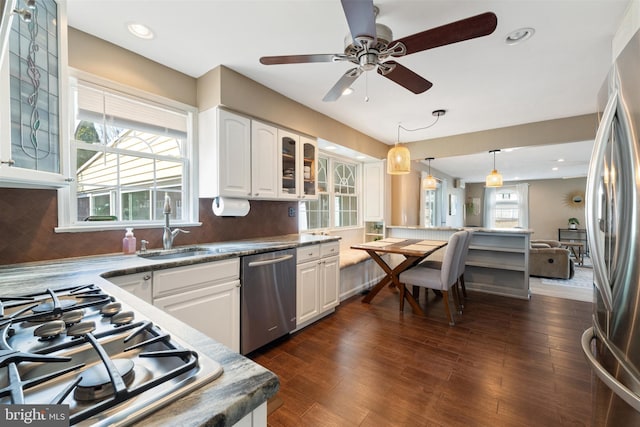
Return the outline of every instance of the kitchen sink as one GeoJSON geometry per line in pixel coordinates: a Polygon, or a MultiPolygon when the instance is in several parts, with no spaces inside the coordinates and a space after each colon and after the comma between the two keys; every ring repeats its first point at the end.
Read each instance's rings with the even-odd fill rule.
{"type": "Polygon", "coordinates": [[[230,249],[216,248],[208,249],[210,248],[192,247],[194,248],[184,248],[172,250],[166,250],[143,253],[139,253],[138,256],[152,260],[160,260],[175,259],[193,257],[212,255],[220,253],[230,252],[230,249]]]}

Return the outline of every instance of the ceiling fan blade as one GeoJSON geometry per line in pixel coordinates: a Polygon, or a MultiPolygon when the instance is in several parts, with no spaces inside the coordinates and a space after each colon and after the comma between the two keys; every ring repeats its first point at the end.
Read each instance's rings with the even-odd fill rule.
{"type": "Polygon", "coordinates": [[[388,61],[381,65],[386,66],[393,69],[387,72],[383,72],[381,67],[378,68],[378,73],[411,91],[416,94],[422,93],[431,88],[433,84],[409,69],[394,61],[388,61]]]}
{"type": "Polygon", "coordinates": [[[396,42],[400,42],[406,46],[406,55],[445,45],[488,35],[494,32],[497,25],[497,18],[495,14],[491,12],[485,13],[441,26],[408,36],[390,43],[389,46],[393,46],[396,42]]]}
{"type": "Polygon", "coordinates": [[[373,44],[377,39],[375,21],[375,16],[373,0],[341,0],[342,5],[348,24],[352,38],[355,43],[359,43],[356,38],[363,36],[367,36],[373,39],[373,44]]]}
{"type": "Polygon", "coordinates": [[[260,58],[260,63],[267,65],[302,63],[338,62],[336,61],[348,60],[345,54],[311,54],[309,55],[299,55],[277,56],[266,56],[260,58]]]}
{"type": "Polygon", "coordinates": [[[330,90],[323,99],[324,102],[330,102],[335,101],[341,97],[345,89],[349,88],[354,81],[363,73],[362,69],[358,67],[350,69],[346,72],[330,90]]]}

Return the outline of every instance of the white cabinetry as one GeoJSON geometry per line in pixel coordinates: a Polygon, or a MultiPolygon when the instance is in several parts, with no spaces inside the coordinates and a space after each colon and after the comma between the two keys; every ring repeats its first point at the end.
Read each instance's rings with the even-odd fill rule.
{"type": "Polygon", "coordinates": [[[301,247],[297,249],[297,299],[296,310],[297,330],[330,313],[339,303],[339,242],[330,242],[317,245],[301,247]]]}
{"type": "Polygon", "coordinates": [[[152,271],[139,273],[107,278],[108,280],[123,289],[150,304],[153,302],[152,295],[152,271]]]}
{"type": "Polygon", "coordinates": [[[251,119],[217,108],[212,108],[199,114],[199,159],[199,177],[200,197],[215,197],[220,196],[242,198],[248,198],[251,192],[251,119]]]}
{"type": "Polygon", "coordinates": [[[317,169],[317,144],[315,140],[279,128],[278,135],[280,154],[278,162],[279,182],[278,196],[282,199],[317,199],[317,181],[316,177],[317,169]]]}
{"type": "Polygon", "coordinates": [[[251,126],[251,197],[258,199],[275,199],[278,195],[278,141],[277,128],[252,119],[251,126]]]}
{"type": "Polygon", "coordinates": [[[379,221],[381,222],[385,220],[385,164],[383,160],[379,162],[365,163],[363,166],[363,193],[364,198],[363,205],[364,206],[363,217],[364,221],[379,221]]]}
{"type": "MultiPolygon", "coordinates": [[[[0,66],[0,149],[0,187],[60,188],[68,185],[68,177],[64,175],[65,166],[62,161],[68,143],[62,144],[68,136],[66,81],[67,45],[66,2],[56,1],[46,6],[40,1],[33,6],[38,12],[32,11],[33,23],[27,23],[15,14],[10,31],[7,51],[0,66]],[[44,29],[54,29],[58,31],[47,33],[44,29]]],[[[7,9],[11,2],[2,2],[7,6],[4,11],[5,18],[12,12],[7,9]]]]}
{"type": "Polygon", "coordinates": [[[154,272],[153,300],[154,305],[161,308],[168,313],[204,333],[235,351],[239,352],[240,319],[239,276],[240,272],[239,263],[239,257],[226,260],[158,271],[154,272]]]}

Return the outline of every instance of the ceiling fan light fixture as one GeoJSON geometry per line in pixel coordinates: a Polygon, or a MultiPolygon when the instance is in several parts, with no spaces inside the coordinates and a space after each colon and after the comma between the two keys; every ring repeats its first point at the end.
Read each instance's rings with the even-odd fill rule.
{"type": "Polygon", "coordinates": [[[349,87],[347,87],[342,93],[343,96],[347,96],[352,94],[354,92],[353,88],[349,87]]]}
{"type": "Polygon", "coordinates": [[[521,28],[513,31],[508,34],[505,38],[505,43],[509,45],[513,45],[521,43],[532,37],[535,33],[535,29],[528,27],[524,27],[526,28],[521,28]]]}
{"type": "Polygon", "coordinates": [[[495,167],[495,156],[496,152],[501,152],[497,149],[495,150],[490,150],[489,153],[493,153],[494,158],[493,169],[489,175],[487,175],[485,183],[486,187],[502,187],[503,183],[503,178],[501,174],[497,170],[495,167]]]}

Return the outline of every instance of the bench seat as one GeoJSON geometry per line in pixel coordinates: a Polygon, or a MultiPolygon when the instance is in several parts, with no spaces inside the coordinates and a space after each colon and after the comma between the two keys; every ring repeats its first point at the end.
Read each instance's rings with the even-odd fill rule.
{"type": "Polygon", "coordinates": [[[355,249],[346,249],[340,251],[340,269],[348,267],[370,259],[370,257],[366,251],[355,249]]]}

